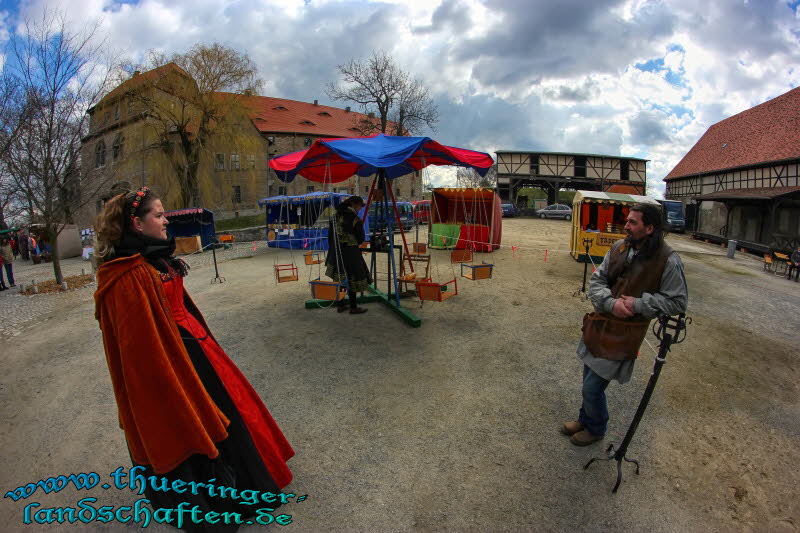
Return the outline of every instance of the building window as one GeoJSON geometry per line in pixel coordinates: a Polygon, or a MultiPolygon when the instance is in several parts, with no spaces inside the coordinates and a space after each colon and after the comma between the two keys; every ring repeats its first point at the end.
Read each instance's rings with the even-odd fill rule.
{"type": "Polygon", "coordinates": [[[252,154],[248,156],[248,168],[254,169],[256,165],[255,164],[255,155],[252,154]]]}
{"type": "Polygon", "coordinates": [[[241,186],[236,185],[238,186],[233,186],[233,203],[237,204],[241,203],[241,186]]]}
{"type": "Polygon", "coordinates": [[[312,185],[310,185],[306,187],[306,191],[307,193],[311,193],[315,192],[315,187],[312,185]]]}
{"type": "Polygon", "coordinates": [[[415,192],[415,191],[413,187],[410,190],[410,195],[413,199],[415,192]]]}
{"type": "Polygon", "coordinates": [[[100,141],[96,146],[95,153],[95,168],[101,167],[105,165],[106,147],[104,142],[100,141]]]}
{"type": "Polygon", "coordinates": [[[123,148],[124,138],[119,134],[115,139],[112,148],[112,156],[115,161],[118,158],[122,157],[123,152],[123,148]]]}
{"type": "Polygon", "coordinates": [[[395,194],[396,198],[399,198],[400,196],[400,189],[401,188],[397,187],[396,188],[395,194]]]}
{"type": "Polygon", "coordinates": [[[586,177],[586,156],[574,156],[574,177],[586,177]]]}
{"type": "Polygon", "coordinates": [[[620,163],[620,179],[626,181],[630,180],[629,179],[629,161],[627,160],[621,160],[620,163]]]}
{"type": "Polygon", "coordinates": [[[224,170],[225,168],[225,155],[222,153],[216,153],[215,156],[215,170],[224,170]]]}
{"type": "Polygon", "coordinates": [[[538,155],[529,155],[530,164],[530,175],[534,176],[539,175],[539,159],[538,155]]]}
{"type": "Polygon", "coordinates": [[[127,109],[128,115],[130,115],[134,113],[134,101],[132,97],[129,97],[127,101],[127,109]]]}
{"type": "Polygon", "coordinates": [[[274,145],[275,141],[275,137],[273,136],[269,136],[267,137],[268,145],[270,146],[274,145]]]}
{"type": "Polygon", "coordinates": [[[233,170],[240,170],[240,158],[239,154],[231,154],[230,169],[233,170]]]}
{"type": "Polygon", "coordinates": [[[367,186],[364,186],[364,193],[365,195],[369,195],[370,188],[367,184],[367,186]]]}
{"type": "Polygon", "coordinates": [[[282,195],[286,195],[286,187],[284,186],[279,186],[278,189],[278,195],[280,196],[282,195]]]}
{"type": "Polygon", "coordinates": [[[310,146],[312,143],[312,141],[310,137],[306,137],[305,139],[304,137],[304,145],[306,146],[310,146]]]}
{"type": "Polygon", "coordinates": [[[115,120],[119,120],[120,116],[120,105],[118,102],[116,105],[115,103],[114,114],[114,118],[115,120]]]}

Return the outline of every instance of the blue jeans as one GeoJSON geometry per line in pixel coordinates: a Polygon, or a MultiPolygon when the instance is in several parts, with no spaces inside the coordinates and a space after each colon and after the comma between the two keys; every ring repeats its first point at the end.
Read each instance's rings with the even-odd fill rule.
{"type": "Polygon", "coordinates": [[[582,392],[583,400],[579,415],[579,421],[592,435],[599,436],[605,435],[609,418],[605,390],[610,382],[594,372],[586,365],[584,365],[583,374],[583,383],[582,392]]]}
{"type": "MultiPolygon", "coordinates": [[[[6,276],[8,280],[9,284],[13,286],[15,284],[14,280],[13,271],[13,263],[4,263],[4,267],[6,272],[6,276]]],[[[0,278],[2,278],[2,274],[0,271],[0,278]]]]}

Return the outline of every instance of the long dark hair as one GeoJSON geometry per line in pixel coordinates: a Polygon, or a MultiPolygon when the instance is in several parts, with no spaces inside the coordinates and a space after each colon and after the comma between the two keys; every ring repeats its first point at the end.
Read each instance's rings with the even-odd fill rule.
{"type": "Polygon", "coordinates": [[[649,236],[645,238],[638,248],[640,256],[644,258],[651,257],[661,248],[664,239],[663,232],[663,227],[662,212],[660,207],[649,203],[637,203],[630,207],[630,211],[636,211],[642,213],[642,222],[644,226],[653,225],[653,233],[649,236]]]}

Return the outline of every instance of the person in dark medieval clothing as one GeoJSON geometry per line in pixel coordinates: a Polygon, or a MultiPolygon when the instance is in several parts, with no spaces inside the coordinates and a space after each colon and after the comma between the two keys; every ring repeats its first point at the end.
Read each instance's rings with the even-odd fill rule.
{"type": "MultiPolygon", "coordinates": [[[[104,207],[95,224],[99,263],[95,316],[99,322],[118,408],[120,426],[124,431],[133,465],[143,467],[140,474],[169,480],[196,481],[243,490],[278,493],[293,478],[286,462],[294,454],[293,450],[252,386],[215,340],[204,319],[182,284],[189,266],[173,256],[175,240],[166,236],[167,221],[161,201],[146,186],[133,193],[113,197],[104,207]]],[[[158,491],[148,484],[145,493],[154,508],[176,508],[182,501],[203,511],[236,512],[245,517],[255,512],[254,507],[212,491],[158,491]]],[[[189,523],[183,529],[195,531],[236,530],[238,524],[189,523]]]]}
{"type": "Polygon", "coordinates": [[[652,319],[662,314],[673,315],[687,311],[688,293],[680,257],[663,240],[661,209],[652,204],[640,203],[631,207],[625,224],[626,238],[616,242],[605,256],[602,264],[592,275],[587,295],[596,311],[584,316],[583,335],[576,352],[583,364],[582,403],[577,420],[564,423],[561,432],[570,436],[573,444],[583,447],[604,438],[609,418],[605,391],[611,380],[624,383],[630,380],[635,360],[647,333],[652,319]]]}
{"type": "MultiPolygon", "coordinates": [[[[363,207],[365,201],[359,196],[351,196],[345,200],[336,208],[335,215],[331,219],[329,226],[328,241],[328,253],[326,259],[326,276],[339,283],[346,282],[349,304],[349,313],[354,314],[364,313],[368,310],[357,306],[357,292],[367,291],[370,283],[370,272],[363,258],[360,247],[365,241],[365,230],[361,219],[358,215],[359,210],[363,207]]],[[[342,313],[348,309],[344,300],[339,300],[337,310],[342,313]]]]}

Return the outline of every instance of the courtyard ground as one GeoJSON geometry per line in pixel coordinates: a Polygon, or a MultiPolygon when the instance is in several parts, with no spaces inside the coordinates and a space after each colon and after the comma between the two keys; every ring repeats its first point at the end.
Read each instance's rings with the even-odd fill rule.
{"type": "MultiPolygon", "coordinates": [[[[286,490],[309,498],[283,507],[297,531],[518,530],[551,531],[795,531],[800,525],[800,446],[800,285],[763,271],[759,259],[743,254],[728,260],[722,248],[671,235],[667,241],[682,255],[689,287],[691,323],[686,341],[674,347],[629,453],[643,464],[639,477],[628,464],[618,494],[609,493],[616,476],[615,463],[596,464],[584,472],[585,461],[622,439],[650,374],[657,341],[650,333],[630,384],[609,386],[610,429],[603,443],[576,449],[557,431],[562,423],[576,417],[580,396],[580,363],[575,354],[583,314],[592,306],[578,293],[584,268],[568,255],[569,222],[532,219],[505,219],[502,250],[479,258],[495,262],[494,279],[476,282],[460,279],[458,295],[442,304],[403,301],[424,320],[415,330],[378,304],[368,304],[368,314],[351,316],[327,310],[306,310],[308,267],[300,266],[301,282],[274,284],[272,264],[293,259],[288,252],[241,244],[219,255],[224,284],[210,284],[214,274],[210,253],[189,256],[188,288],[221,345],[250,380],[297,452],[290,464],[295,479],[286,490]]],[[[113,469],[130,466],[106,365],[100,333],[93,315],[93,285],[73,292],[25,297],[13,291],[0,292],[0,350],[4,370],[0,379],[0,477],[3,492],[58,474],[98,471],[105,482],[113,469]]],[[[23,525],[23,507],[34,500],[44,507],[74,506],[82,497],[97,497],[99,505],[129,506],[138,496],[131,491],[98,488],[88,491],[67,488],[60,492],[0,503],[1,531],[127,530],[136,524],[23,525]]],[[[49,265],[16,264],[17,283],[50,277],[49,265]]],[[[443,252],[434,252],[433,278],[445,281],[455,274],[443,252]]],[[[77,259],[65,261],[65,274],[78,274],[89,263],[77,259]]]]}

